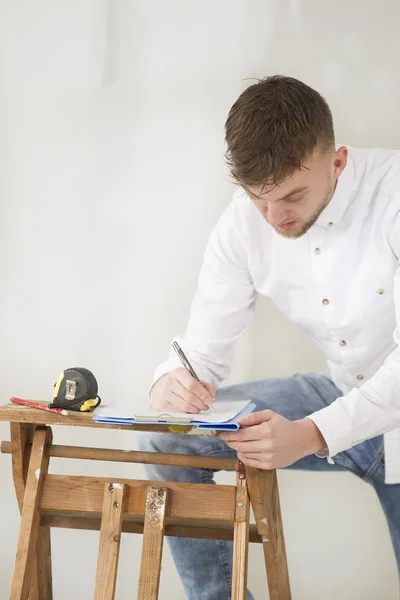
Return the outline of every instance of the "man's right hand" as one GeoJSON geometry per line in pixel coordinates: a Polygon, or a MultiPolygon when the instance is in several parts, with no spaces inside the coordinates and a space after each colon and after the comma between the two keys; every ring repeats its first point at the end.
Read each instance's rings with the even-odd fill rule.
{"type": "Polygon", "coordinates": [[[198,383],[191,375],[187,369],[180,367],[166,374],[156,381],[150,391],[150,399],[154,408],[158,410],[167,410],[175,412],[180,412],[192,414],[197,414],[202,410],[207,410],[215,399],[215,387],[208,383],[198,383]]]}

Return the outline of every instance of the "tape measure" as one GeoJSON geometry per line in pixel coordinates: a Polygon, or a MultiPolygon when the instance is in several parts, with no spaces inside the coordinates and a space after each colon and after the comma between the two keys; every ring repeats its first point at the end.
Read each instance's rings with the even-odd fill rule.
{"type": "Polygon", "coordinates": [[[101,403],[101,399],[98,395],[98,386],[96,378],[88,369],[78,367],[64,370],[57,380],[54,386],[53,401],[48,406],[52,408],[59,408],[83,412],[88,412],[92,411],[101,403]]]}

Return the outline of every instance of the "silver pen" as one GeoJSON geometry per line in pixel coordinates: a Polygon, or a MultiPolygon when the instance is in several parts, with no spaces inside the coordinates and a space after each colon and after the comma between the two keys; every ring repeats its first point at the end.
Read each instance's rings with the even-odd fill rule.
{"type": "MultiPolygon", "coordinates": [[[[189,372],[192,376],[198,383],[202,384],[202,383],[193,368],[185,354],[176,341],[172,342],[172,346],[181,361],[183,365],[189,372]]],[[[215,410],[212,405],[209,405],[209,408],[214,412],[216,411],[215,410]]]]}

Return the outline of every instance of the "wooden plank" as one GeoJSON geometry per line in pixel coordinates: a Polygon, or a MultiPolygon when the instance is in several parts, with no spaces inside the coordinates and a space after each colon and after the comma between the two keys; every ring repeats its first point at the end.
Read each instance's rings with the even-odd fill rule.
{"type": "Polygon", "coordinates": [[[244,470],[237,474],[236,510],[234,528],[233,560],[232,583],[232,600],[246,600],[247,594],[248,551],[249,539],[249,529],[250,505],[245,473],[244,470]]]}
{"type": "Polygon", "coordinates": [[[251,467],[246,467],[247,478],[250,497],[258,531],[262,537],[265,562],[267,571],[270,600],[291,600],[290,585],[281,513],[277,477],[275,470],[262,470],[251,467]]]}
{"type": "MultiPolygon", "coordinates": [[[[10,452],[12,455],[12,470],[15,490],[20,514],[22,514],[23,501],[25,492],[26,480],[31,450],[31,443],[28,448],[28,442],[32,439],[33,429],[32,424],[10,423],[10,433],[11,437],[10,448],[10,452]]],[[[37,569],[38,563],[35,555],[34,560],[34,565],[32,570],[31,583],[29,595],[31,600],[39,600],[39,583],[37,569]]]]}
{"type": "MultiPolygon", "coordinates": [[[[14,484],[20,513],[22,514],[22,510],[28,466],[32,447],[31,441],[33,434],[34,427],[32,424],[16,423],[10,423],[11,442],[8,442],[9,446],[9,450],[12,455],[12,468],[14,484]]],[[[52,600],[52,582],[51,563],[50,540],[50,529],[41,527],[38,534],[37,547],[31,577],[31,582],[29,594],[30,600],[52,600]]]]}
{"type": "Polygon", "coordinates": [[[36,545],[36,555],[31,580],[31,585],[29,595],[29,600],[53,600],[52,568],[51,559],[51,541],[50,526],[40,526],[38,533],[38,537],[36,545]]]}
{"type": "Polygon", "coordinates": [[[165,526],[166,506],[169,491],[167,487],[149,486],[147,491],[146,504],[141,562],[138,591],[138,600],[157,600],[158,596],[161,570],[161,565],[165,526]]]}
{"type": "Polygon", "coordinates": [[[94,600],[114,600],[116,586],[122,523],[125,487],[123,484],[115,483],[106,483],[104,487],[104,497],[101,524],[100,540],[97,567],[94,600]]]}
{"type": "MultiPolygon", "coordinates": [[[[0,421],[7,421],[17,423],[23,423],[41,425],[59,425],[85,427],[92,427],[104,429],[116,429],[133,430],[137,429],[142,431],[159,432],[168,432],[168,428],[164,425],[119,425],[104,423],[96,423],[93,419],[93,413],[70,412],[70,415],[66,416],[10,403],[0,407],[0,421]]],[[[189,431],[193,426],[188,426],[189,431]]]]}
{"type": "MultiPolygon", "coordinates": [[[[194,484],[174,482],[169,482],[164,485],[171,490],[171,495],[167,510],[167,516],[185,519],[193,519],[225,522],[234,520],[236,487],[225,485],[194,484]]],[[[102,509],[104,484],[109,480],[105,478],[79,476],[45,475],[40,504],[40,509],[44,511],[63,512],[73,512],[89,515],[100,515],[102,509]]],[[[118,479],[114,482],[126,485],[126,499],[124,505],[124,515],[144,515],[147,487],[159,483],[146,480],[118,479]]]]}
{"type": "Polygon", "coordinates": [[[10,433],[11,435],[10,450],[12,454],[12,470],[14,483],[20,514],[22,513],[23,498],[24,498],[27,470],[29,461],[26,456],[26,447],[31,438],[33,429],[32,424],[10,423],[10,433]]]}
{"type": "MultiPolygon", "coordinates": [[[[103,448],[96,448],[76,446],[56,445],[52,445],[49,449],[49,453],[50,457],[57,457],[118,462],[148,464],[183,466],[198,468],[221,470],[234,471],[238,471],[238,460],[233,458],[226,458],[202,456],[168,453],[148,452],[144,452],[132,450],[123,450],[103,448]]],[[[11,442],[3,441],[1,444],[1,453],[10,454],[12,450],[11,442]]],[[[26,444],[26,450],[29,454],[31,448],[31,444],[26,444]]]]}
{"type": "Polygon", "coordinates": [[[13,574],[10,597],[14,600],[26,600],[29,592],[32,567],[34,561],[40,518],[38,507],[43,475],[47,471],[49,459],[45,452],[47,443],[51,442],[51,429],[39,426],[34,433],[32,451],[27,477],[22,512],[21,523],[13,574]]]}
{"type": "MultiPolygon", "coordinates": [[[[145,424],[122,425],[107,423],[96,423],[93,419],[93,413],[70,412],[69,416],[66,416],[24,406],[9,403],[0,407],[0,421],[6,421],[18,423],[28,423],[48,425],[61,425],[79,427],[89,427],[103,429],[127,430],[132,431],[136,430],[140,431],[170,433],[168,425],[143,425],[145,424]]],[[[192,425],[182,425],[180,433],[188,433],[195,430],[196,435],[210,436],[209,430],[202,430],[192,425]]]]}
{"type": "MultiPolygon", "coordinates": [[[[225,540],[228,541],[233,541],[233,523],[213,523],[212,525],[206,522],[181,520],[179,519],[166,519],[164,535],[168,536],[192,538],[225,540]]],[[[101,519],[98,517],[87,517],[68,515],[59,515],[46,513],[41,516],[41,524],[51,527],[82,530],[99,531],[101,526],[101,519]]],[[[143,517],[131,517],[131,519],[124,519],[122,526],[122,532],[139,534],[143,534],[143,517]]],[[[258,532],[255,524],[251,524],[249,530],[249,543],[262,543],[261,537],[258,532]]]]}

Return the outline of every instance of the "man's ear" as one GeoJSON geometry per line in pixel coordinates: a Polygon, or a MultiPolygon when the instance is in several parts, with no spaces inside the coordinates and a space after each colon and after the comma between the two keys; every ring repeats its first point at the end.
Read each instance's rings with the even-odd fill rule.
{"type": "Polygon", "coordinates": [[[346,166],[347,162],[348,152],[347,148],[345,146],[341,146],[335,153],[334,160],[334,177],[337,178],[340,176],[346,166]]]}

